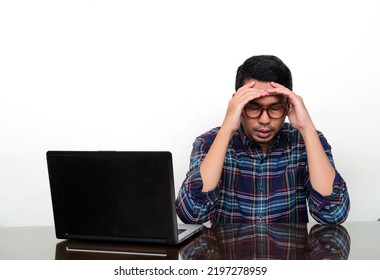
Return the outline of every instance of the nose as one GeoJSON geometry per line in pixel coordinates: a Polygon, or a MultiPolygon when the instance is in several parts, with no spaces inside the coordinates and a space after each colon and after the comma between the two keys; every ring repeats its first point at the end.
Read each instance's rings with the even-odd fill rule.
{"type": "Polygon", "coordinates": [[[266,108],[264,109],[263,109],[262,113],[258,120],[259,123],[262,124],[266,124],[270,123],[271,119],[270,118],[267,110],[269,109],[266,108]]]}

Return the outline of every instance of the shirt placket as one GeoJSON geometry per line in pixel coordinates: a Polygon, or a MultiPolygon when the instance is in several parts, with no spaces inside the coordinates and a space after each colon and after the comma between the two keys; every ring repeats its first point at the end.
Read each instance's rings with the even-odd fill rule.
{"type": "Polygon", "coordinates": [[[258,160],[258,176],[255,181],[256,181],[255,187],[256,191],[255,192],[257,197],[256,202],[257,200],[257,205],[256,210],[255,219],[257,222],[261,222],[266,220],[267,212],[267,196],[266,192],[267,188],[266,189],[267,183],[267,155],[265,154],[260,154],[260,155],[257,160],[258,160]]]}

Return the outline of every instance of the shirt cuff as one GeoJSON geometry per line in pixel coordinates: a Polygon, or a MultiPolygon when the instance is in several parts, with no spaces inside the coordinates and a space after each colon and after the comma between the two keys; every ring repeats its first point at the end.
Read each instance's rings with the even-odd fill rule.
{"type": "Polygon", "coordinates": [[[319,193],[315,189],[311,188],[310,193],[311,191],[311,198],[318,211],[322,210],[323,209],[330,210],[341,203],[342,202],[346,192],[347,191],[345,182],[338,172],[336,170],[336,174],[333,183],[333,192],[328,196],[324,196],[319,193]]]}
{"type": "Polygon", "coordinates": [[[198,169],[192,173],[189,179],[191,183],[189,187],[190,195],[190,197],[194,200],[195,204],[201,204],[212,205],[216,203],[218,199],[219,193],[219,187],[221,183],[221,181],[219,181],[217,186],[213,189],[207,192],[202,192],[203,184],[202,178],[201,177],[200,170],[198,169]]]}

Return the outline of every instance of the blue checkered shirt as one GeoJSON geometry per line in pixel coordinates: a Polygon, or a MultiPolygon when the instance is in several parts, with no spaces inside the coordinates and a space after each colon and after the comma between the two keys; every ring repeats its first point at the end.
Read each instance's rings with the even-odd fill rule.
{"type": "MultiPolygon", "coordinates": [[[[306,150],[304,142],[298,130],[291,127],[290,123],[285,123],[265,155],[256,144],[250,141],[241,128],[235,132],[228,146],[221,177],[217,186],[209,192],[202,192],[202,180],[200,172],[200,166],[219,130],[219,126],[196,138],[192,150],[189,170],[179,192],[176,202],[178,216],[184,223],[203,223],[209,220],[213,223],[241,223],[264,222],[301,223],[308,222],[308,210],[315,220],[323,224],[340,224],[347,218],[350,206],[350,202],[346,184],[344,180],[337,171],[333,184],[333,193],[328,196],[323,196],[312,188],[309,175],[306,150]]],[[[330,146],[322,133],[318,132],[319,137],[327,157],[335,168],[330,146]]]]}

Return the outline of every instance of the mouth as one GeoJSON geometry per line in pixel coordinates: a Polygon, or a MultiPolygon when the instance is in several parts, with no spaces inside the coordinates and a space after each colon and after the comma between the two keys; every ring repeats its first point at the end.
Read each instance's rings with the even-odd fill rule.
{"type": "Polygon", "coordinates": [[[261,130],[257,130],[257,133],[258,137],[263,138],[268,138],[270,135],[272,131],[267,129],[259,129],[261,130]]]}

